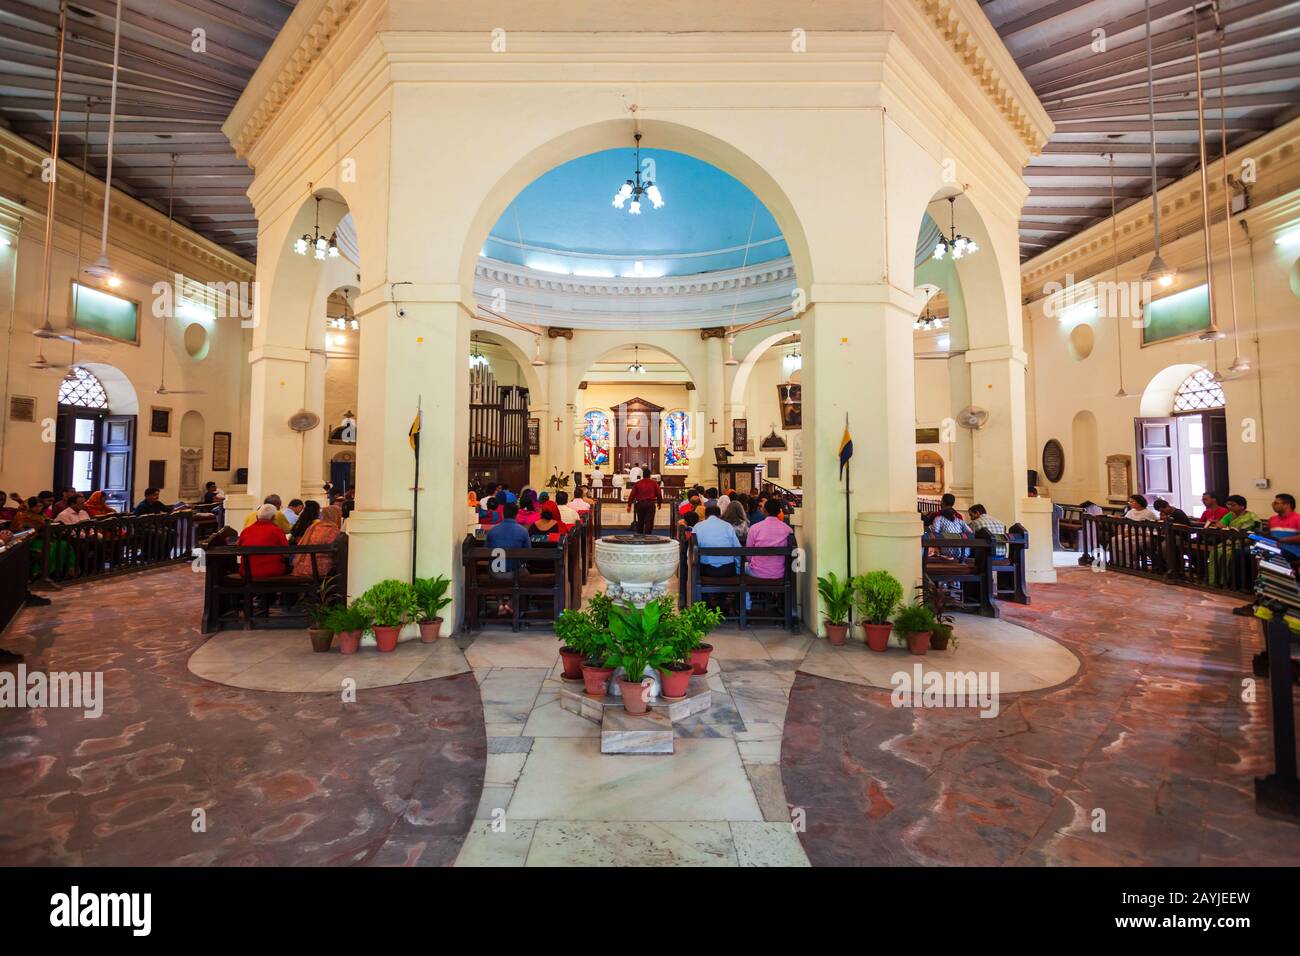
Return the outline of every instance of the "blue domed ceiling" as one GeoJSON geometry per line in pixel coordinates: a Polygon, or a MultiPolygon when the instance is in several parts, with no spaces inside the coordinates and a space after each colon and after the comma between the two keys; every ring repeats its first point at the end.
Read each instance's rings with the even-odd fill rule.
{"type": "Polygon", "coordinates": [[[572,160],[547,172],[524,189],[499,218],[482,250],[486,257],[553,273],[599,277],[689,275],[756,265],[790,255],[775,219],[745,184],[710,164],[678,152],[642,148],[641,161],[653,160],[654,179],[663,194],[664,206],[654,210],[647,202],[639,216],[612,207],[613,194],[635,171],[634,151],[629,148],[603,151],[572,160]]]}

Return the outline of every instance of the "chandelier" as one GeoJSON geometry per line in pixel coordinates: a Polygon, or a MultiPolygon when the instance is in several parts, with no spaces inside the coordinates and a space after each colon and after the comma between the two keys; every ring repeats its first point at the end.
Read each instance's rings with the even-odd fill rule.
{"type": "Polygon", "coordinates": [[[783,370],[786,375],[789,375],[796,371],[801,370],[802,364],[802,356],[797,339],[791,351],[782,357],[783,370]]]}
{"type": "Polygon", "coordinates": [[[639,346],[634,346],[634,362],[628,366],[628,371],[634,374],[645,375],[647,372],[647,367],[639,361],[639,346]]]}
{"type": "Polygon", "coordinates": [[[478,368],[486,368],[489,364],[489,360],[480,350],[476,338],[472,338],[471,349],[469,357],[469,369],[472,371],[478,368]]]}
{"type": "Polygon", "coordinates": [[[655,209],[663,208],[664,200],[656,184],[650,180],[642,181],[639,146],[642,135],[639,131],[634,134],[635,143],[636,167],[634,178],[627,180],[616,193],[612,201],[613,208],[623,209],[626,203],[630,215],[640,215],[642,206],[642,197],[648,198],[655,209]]]}
{"type": "Polygon", "coordinates": [[[313,251],[315,260],[323,260],[327,258],[336,258],[340,255],[336,240],[336,234],[332,234],[327,237],[320,232],[319,223],[319,208],[321,200],[321,196],[315,196],[316,209],[314,232],[310,235],[305,233],[295,240],[293,248],[296,253],[303,256],[307,255],[309,250],[313,251]]]}
{"type": "Polygon", "coordinates": [[[933,258],[940,261],[946,257],[956,260],[979,251],[979,247],[975,240],[956,233],[955,228],[955,196],[947,198],[950,204],[950,234],[945,238],[940,230],[940,240],[936,243],[933,253],[933,258]]]}
{"type": "Polygon", "coordinates": [[[943,319],[931,315],[928,304],[923,315],[913,322],[913,326],[914,330],[923,331],[929,331],[943,328],[943,319]]]}
{"type": "Polygon", "coordinates": [[[359,321],[351,312],[348,299],[346,292],[343,297],[344,299],[344,312],[342,315],[333,317],[328,321],[328,327],[339,330],[345,330],[350,329],[354,331],[359,330],[359,321]]]}

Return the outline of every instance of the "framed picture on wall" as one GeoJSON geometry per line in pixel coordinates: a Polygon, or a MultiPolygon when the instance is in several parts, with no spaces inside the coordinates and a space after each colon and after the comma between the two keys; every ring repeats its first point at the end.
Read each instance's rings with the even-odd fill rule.
{"type": "Polygon", "coordinates": [[[537,418],[528,418],[527,423],[528,455],[540,455],[540,420],[537,418]]]}
{"type": "Polygon", "coordinates": [[[781,478],[780,463],[780,459],[767,458],[765,467],[766,477],[773,480],[781,478]]]}
{"type": "Polygon", "coordinates": [[[149,435],[161,437],[171,437],[171,427],[172,409],[163,407],[151,406],[149,435]]]}
{"type": "Polygon", "coordinates": [[[224,431],[213,432],[212,457],[212,471],[230,471],[231,443],[231,433],[224,431]]]}
{"type": "Polygon", "coordinates": [[[795,430],[802,428],[801,383],[782,383],[777,385],[779,406],[783,430],[795,430]]]}

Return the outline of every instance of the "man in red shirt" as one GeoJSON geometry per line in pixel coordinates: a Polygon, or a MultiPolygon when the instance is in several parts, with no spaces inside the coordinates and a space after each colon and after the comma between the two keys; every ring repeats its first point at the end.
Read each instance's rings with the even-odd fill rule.
{"type": "Polygon", "coordinates": [[[1296,511],[1296,501],[1293,495],[1279,492],[1272,504],[1274,514],[1268,519],[1269,535],[1278,540],[1288,555],[1300,558],[1300,515],[1296,511]]]}
{"type": "Polygon", "coordinates": [[[1217,525],[1223,517],[1229,513],[1227,508],[1223,506],[1216,493],[1206,491],[1201,498],[1205,510],[1199,519],[1206,527],[1217,525]]]}
{"type": "MultiPolygon", "coordinates": [[[[278,511],[273,504],[263,504],[256,512],[256,520],[242,531],[237,541],[238,546],[288,547],[287,535],[275,524],[275,517],[278,511]]],[[[286,562],[284,556],[274,555],[253,555],[242,559],[248,561],[252,578],[265,578],[286,574],[286,562]]]]}
{"type": "Polygon", "coordinates": [[[627,502],[627,510],[634,513],[634,530],[638,533],[651,536],[654,532],[655,515],[658,507],[663,501],[660,486],[653,478],[646,476],[637,481],[629,491],[627,502]]]}

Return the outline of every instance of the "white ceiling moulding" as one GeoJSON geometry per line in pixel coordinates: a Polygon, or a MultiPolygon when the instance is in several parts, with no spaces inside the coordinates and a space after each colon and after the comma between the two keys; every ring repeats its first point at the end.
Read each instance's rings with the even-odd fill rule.
{"type": "Polygon", "coordinates": [[[581,328],[645,328],[682,329],[712,327],[756,321],[790,305],[796,277],[790,257],[756,266],[685,276],[596,278],[560,275],[489,259],[480,259],[476,268],[474,290],[477,301],[488,307],[497,295],[504,288],[512,319],[520,322],[581,328]]]}

